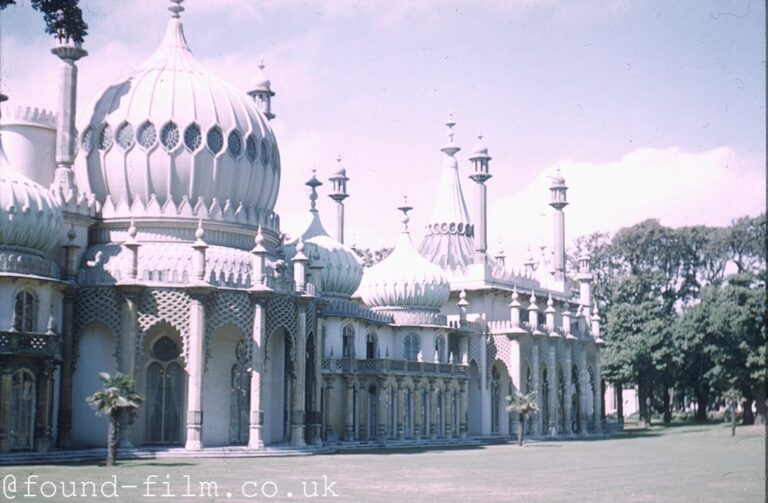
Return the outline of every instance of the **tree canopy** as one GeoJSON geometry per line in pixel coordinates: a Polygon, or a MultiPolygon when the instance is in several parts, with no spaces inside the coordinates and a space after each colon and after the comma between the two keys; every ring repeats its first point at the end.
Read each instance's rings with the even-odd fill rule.
{"type": "MultiPolygon", "coordinates": [[[[79,0],[31,0],[31,6],[36,10],[42,13],[46,27],[46,33],[54,35],[60,41],[73,41],[77,43],[82,43],[87,33],[88,26],[83,19],[82,11],[78,6],[79,0]]],[[[15,0],[0,0],[0,10],[16,3],[15,0]]]]}

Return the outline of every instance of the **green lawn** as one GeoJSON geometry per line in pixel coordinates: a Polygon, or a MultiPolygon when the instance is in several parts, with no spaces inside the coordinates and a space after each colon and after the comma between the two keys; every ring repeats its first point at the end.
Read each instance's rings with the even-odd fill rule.
{"type": "Polygon", "coordinates": [[[303,499],[302,480],[312,490],[312,481],[318,481],[318,494],[324,493],[323,475],[336,484],[330,488],[341,499],[352,501],[520,501],[646,502],[651,501],[763,502],[765,497],[765,429],[761,427],[739,427],[735,438],[730,437],[728,427],[717,425],[685,425],[630,432],[611,440],[535,442],[522,447],[503,445],[458,449],[373,451],[303,457],[233,459],[123,461],[114,470],[93,464],[54,465],[0,468],[3,483],[0,501],[32,501],[23,497],[28,474],[39,475],[32,493],[38,495],[37,501],[279,501],[303,499]],[[108,500],[101,498],[63,498],[60,482],[107,481],[116,476],[119,497],[108,500]],[[200,496],[200,482],[216,482],[219,497],[200,496]],[[54,490],[51,484],[43,486],[44,480],[58,483],[56,497],[42,498],[54,490]],[[196,497],[187,496],[187,479],[196,497]],[[267,499],[275,487],[279,490],[276,497],[267,499]],[[166,492],[177,496],[160,498],[166,492]]]}

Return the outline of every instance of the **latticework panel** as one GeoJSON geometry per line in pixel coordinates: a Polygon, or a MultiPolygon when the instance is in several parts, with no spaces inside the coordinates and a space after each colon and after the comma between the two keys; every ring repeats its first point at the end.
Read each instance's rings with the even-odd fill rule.
{"type": "Polygon", "coordinates": [[[103,324],[111,330],[116,342],[115,348],[116,356],[119,360],[119,353],[121,333],[120,327],[121,323],[120,294],[113,288],[89,288],[79,290],[77,298],[73,331],[73,346],[72,371],[74,371],[79,354],[79,342],[82,329],[91,323],[96,322],[103,324]]]}
{"type": "Polygon", "coordinates": [[[141,346],[144,334],[154,325],[162,321],[166,322],[177,330],[183,341],[185,361],[188,356],[190,317],[190,300],[188,295],[181,290],[169,289],[149,289],[144,291],[138,304],[138,324],[141,337],[137,337],[137,354],[141,354],[141,346]]]}
{"type": "Polygon", "coordinates": [[[214,335],[218,329],[227,324],[233,324],[242,332],[248,342],[249,361],[253,350],[252,337],[254,314],[253,305],[246,292],[223,291],[212,297],[206,313],[205,360],[207,364],[211,356],[211,350],[214,335]]]}
{"type": "Polygon", "coordinates": [[[277,330],[281,328],[285,329],[287,333],[286,342],[288,349],[289,357],[286,362],[286,370],[293,374],[293,363],[295,360],[295,336],[297,328],[297,307],[294,299],[290,296],[278,295],[273,297],[267,302],[266,309],[266,326],[265,349],[269,344],[269,339],[277,330]]]}

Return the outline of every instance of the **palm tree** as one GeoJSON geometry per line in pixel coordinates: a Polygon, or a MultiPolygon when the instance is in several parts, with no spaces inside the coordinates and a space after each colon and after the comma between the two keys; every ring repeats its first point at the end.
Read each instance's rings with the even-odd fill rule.
{"type": "Polygon", "coordinates": [[[507,412],[516,412],[519,414],[519,418],[517,426],[517,444],[521,446],[523,443],[523,438],[524,424],[527,417],[538,412],[539,408],[536,399],[536,393],[532,392],[524,394],[515,391],[514,394],[506,397],[508,403],[507,408],[507,412]]]}
{"type": "Polygon", "coordinates": [[[108,415],[109,419],[106,465],[112,467],[115,463],[119,422],[119,416],[124,412],[134,412],[141,404],[144,397],[133,390],[134,382],[129,375],[118,372],[112,375],[102,371],[98,376],[103,383],[103,388],[86,398],[86,402],[95,410],[97,415],[108,415]]]}

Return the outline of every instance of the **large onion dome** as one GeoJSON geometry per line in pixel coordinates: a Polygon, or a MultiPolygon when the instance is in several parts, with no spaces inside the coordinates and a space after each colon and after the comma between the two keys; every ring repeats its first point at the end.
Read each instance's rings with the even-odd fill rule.
{"type": "Polygon", "coordinates": [[[317,198],[316,189],[321,183],[314,176],[306,183],[312,188],[310,218],[309,223],[302,234],[289,244],[288,249],[294,250],[299,238],[305,243],[305,254],[311,257],[317,256],[322,267],[321,276],[321,289],[323,294],[350,296],[358,289],[363,275],[363,265],[361,259],[353,250],[331,237],[322,225],[315,203],[317,198]]]}
{"type": "MultiPolygon", "coordinates": [[[[61,207],[48,190],[24,176],[12,166],[4,152],[0,141],[0,247],[5,246],[46,252],[58,241],[63,222],[61,207]]],[[[0,95],[0,102],[5,97],[0,95]]]]}
{"type": "Polygon", "coordinates": [[[109,197],[116,206],[122,198],[131,204],[137,197],[146,203],[153,195],[161,206],[170,198],[177,206],[186,198],[193,206],[202,201],[206,208],[215,203],[237,207],[241,204],[260,213],[270,213],[274,206],[279,188],[280,160],[275,137],[258,105],[244,93],[211,74],[195,58],[186,41],[179,13],[183,8],[176,4],[162,43],[151,57],[130,74],[109,86],[82,109],[78,127],[81,135],[77,173],[79,180],[87,180],[91,191],[102,204],[109,197]]]}
{"type": "MultiPolygon", "coordinates": [[[[376,310],[397,310],[438,311],[448,299],[450,292],[450,284],[443,270],[422,256],[413,245],[407,227],[399,236],[396,247],[388,257],[365,272],[358,292],[365,304],[376,310]]],[[[410,210],[410,207],[403,207],[405,211],[410,210]]],[[[408,220],[406,215],[404,223],[408,220]]]]}

